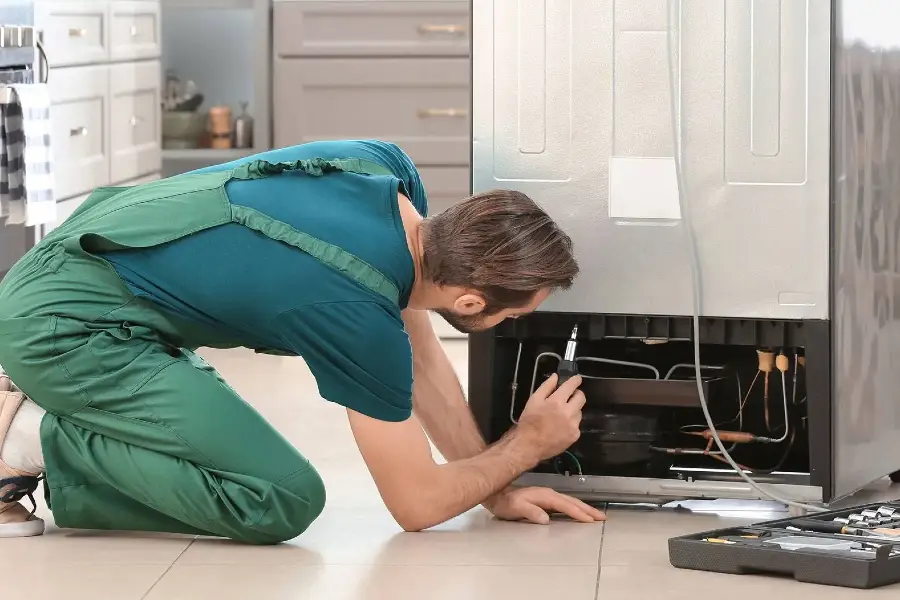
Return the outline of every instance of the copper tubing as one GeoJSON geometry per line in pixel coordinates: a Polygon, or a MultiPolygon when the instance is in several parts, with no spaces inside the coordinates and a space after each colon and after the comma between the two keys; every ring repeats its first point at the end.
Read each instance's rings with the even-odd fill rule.
{"type": "Polygon", "coordinates": [[[758,360],[758,369],[764,373],[764,392],[763,396],[764,412],[764,420],[767,430],[771,432],[769,410],[769,374],[775,369],[775,356],[773,352],[762,350],[757,350],[758,360]]]}
{"type": "MultiPolygon", "coordinates": [[[[736,443],[751,443],[757,440],[757,436],[749,432],[729,431],[723,431],[719,430],[718,435],[721,440],[736,443]]],[[[692,435],[695,435],[708,440],[713,440],[713,433],[708,429],[700,432],[688,432],[692,435]]]]}

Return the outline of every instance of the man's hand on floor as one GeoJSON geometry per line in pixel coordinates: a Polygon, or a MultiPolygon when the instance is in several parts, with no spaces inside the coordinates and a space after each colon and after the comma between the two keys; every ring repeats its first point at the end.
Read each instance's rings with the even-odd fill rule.
{"type": "Polygon", "coordinates": [[[551,521],[548,512],[556,512],[561,513],[577,521],[589,523],[606,520],[603,512],[577,499],[557,492],[549,488],[537,487],[527,487],[525,488],[511,488],[499,493],[484,505],[498,518],[504,520],[524,520],[538,524],[547,524],[551,521]]]}

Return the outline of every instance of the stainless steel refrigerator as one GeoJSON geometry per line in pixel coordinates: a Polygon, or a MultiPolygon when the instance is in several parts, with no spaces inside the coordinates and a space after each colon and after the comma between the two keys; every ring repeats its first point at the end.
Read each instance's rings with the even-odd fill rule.
{"type": "Polygon", "coordinates": [[[792,499],[828,503],[900,469],[900,31],[890,25],[897,6],[891,0],[480,0],[472,3],[472,189],[511,188],[530,194],[572,237],[581,271],[572,289],[552,296],[536,314],[470,338],[470,403],[484,434],[493,441],[512,426],[532,387],[550,372],[574,324],[579,324],[587,400],[582,439],[571,454],[546,462],[522,479],[603,499],[651,499],[760,496],[709,450],[693,381],[692,321],[692,260],[686,226],[694,232],[701,289],[700,343],[710,409],[725,430],[753,435],[757,442],[735,441],[732,456],[757,478],[792,499]],[[675,153],[681,157],[684,194],[679,202],[675,153]]]}

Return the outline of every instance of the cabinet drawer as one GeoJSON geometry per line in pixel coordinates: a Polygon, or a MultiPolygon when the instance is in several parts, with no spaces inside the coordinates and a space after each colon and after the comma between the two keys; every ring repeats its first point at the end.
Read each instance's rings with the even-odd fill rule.
{"type": "Polygon", "coordinates": [[[422,167],[419,172],[427,193],[429,208],[429,215],[437,214],[470,195],[469,169],[464,167],[422,167]]]}
{"type": "Polygon", "coordinates": [[[51,126],[57,198],[62,199],[84,193],[110,182],[110,170],[106,120],[109,109],[109,70],[107,66],[91,66],[57,70],[49,80],[49,86],[52,108],[52,122],[51,126]]]}
{"type": "Polygon", "coordinates": [[[107,2],[51,2],[41,9],[45,11],[44,37],[50,67],[95,63],[107,61],[109,54],[108,23],[107,2]]]}
{"type": "Polygon", "coordinates": [[[110,67],[110,133],[111,179],[115,182],[130,180],[148,173],[157,172],[161,169],[161,145],[160,102],[159,87],[161,66],[158,61],[115,65],[110,67]]]}
{"type": "Polygon", "coordinates": [[[397,143],[420,165],[467,165],[469,158],[469,62],[466,58],[444,59],[276,59],[274,74],[274,99],[275,145],[280,147],[322,139],[376,138],[397,143]]]}
{"type": "Polygon", "coordinates": [[[151,1],[121,1],[110,3],[110,52],[112,60],[133,60],[159,57],[161,53],[160,36],[160,7],[159,2],[151,1]]]}
{"type": "Polygon", "coordinates": [[[469,56],[469,6],[467,0],[445,1],[327,1],[317,1],[278,2],[274,3],[274,37],[275,55],[283,57],[316,56],[469,56]]]}

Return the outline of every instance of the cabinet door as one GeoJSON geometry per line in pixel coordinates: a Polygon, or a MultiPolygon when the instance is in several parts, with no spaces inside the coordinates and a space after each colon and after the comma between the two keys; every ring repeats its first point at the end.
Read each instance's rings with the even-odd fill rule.
{"type": "Polygon", "coordinates": [[[48,60],[51,67],[86,64],[104,62],[109,59],[108,13],[107,2],[52,2],[39,7],[44,30],[44,37],[48,60]]]}
{"type": "Polygon", "coordinates": [[[110,3],[110,52],[112,60],[130,60],[152,58],[157,58],[161,55],[160,32],[160,3],[155,1],[118,1],[110,3]]]}
{"type": "Polygon", "coordinates": [[[469,169],[464,167],[421,167],[419,171],[427,194],[429,207],[429,215],[436,215],[470,195],[469,169]]]}
{"type": "Polygon", "coordinates": [[[107,129],[107,115],[109,108],[109,66],[88,66],[56,70],[50,78],[48,85],[51,98],[51,140],[53,152],[56,198],[63,199],[90,191],[110,182],[110,171],[107,129]]]}
{"type": "Polygon", "coordinates": [[[43,233],[44,237],[61,224],[88,198],[89,194],[85,194],[64,200],[58,201],[56,206],[57,212],[56,218],[52,223],[48,223],[44,225],[43,233]]]}
{"type": "Polygon", "coordinates": [[[281,2],[274,3],[274,39],[275,55],[282,57],[327,56],[469,56],[469,9],[467,0],[433,1],[381,0],[333,1],[303,1],[281,2]]]}
{"type": "Polygon", "coordinates": [[[467,165],[469,157],[469,60],[461,58],[437,59],[276,59],[274,77],[275,146],[285,146],[323,139],[375,138],[398,143],[418,165],[467,165]]]}
{"type": "Polygon", "coordinates": [[[157,172],[161,170],[160,77],[161,66],[158,61],[114,65],[110,67],[111,108],[110,119],[111,178],[115,182],[130,180],[149,173],[157,172]]]}

